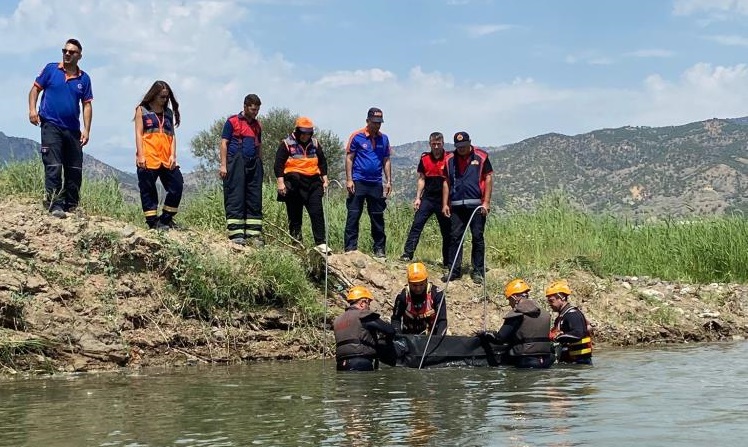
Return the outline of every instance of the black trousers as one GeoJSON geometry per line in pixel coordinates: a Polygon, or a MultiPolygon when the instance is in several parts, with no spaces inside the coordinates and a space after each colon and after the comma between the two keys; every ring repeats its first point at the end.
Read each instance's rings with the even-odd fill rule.
{"type": "Polygon", "coordinates": [[[422,232],[429,218],[435,214],[439,225],[440,232],[442,239],[442,263],[449,268],[449,251],[451,239],[451,220],[442,213],[442,206],[441,198],[431,198],[423,197],[419,208],[415,213],[414,219],[410,228],[404,248],[404,254],[412,258],[417,246],[422,232]]]}
{"type": "Polygon", "coordinates": [[[288,191],[284,198],[289,224],[289,233],[301,242],[302,238],[303,208],[307,209],[311,223],[315,246],[326,242],[325,235],[324,212],[322,200],[324,192],[320,175],[309,176],[294,174],[287,174],[284,178],[288,191]]]}
{"type": "Polygon", "coordinates": [[[355,357],[336,361],[336,369],[339,371],[373,371],[378,368],[378,363],[377,361],[367,357],[355,357]]]}
{"type": "Polygon", "coordinates": [[[371,234],[373,241],[373,251],[385,250],[386,242],[384,214],[386,207],[386,200],[383,195],[383,186],[381,183],[355,182],[355,194],[349,194],[346,201],[347,211],[347,216],[344,237],[344,241],[345,251],[357,250],[358,246],[359,224],[365,201],[371,225],[371,234]]]}
{"type": "Polygon", "coordinates": [[[41,155],[45,170],[45,196],[44,203],[49,209],[60,208],[68,212],[78,206],[80,198],[80,191],[82,180],[82,171],[83,153],[80,141],[80,131],[61,128],[49,122],[41,122],[41,155]]]}
{"type": "MultiPolygon", "coordinates": [[[[462,236],[466,229],[468,221],[476,207],[466,206],[455,206],[451,208],[451,232],[450,251],[448,267],[451,267],[452,262],[456,259],[453,275],[460,276],[462,273],[462,247],[460,243],[462,236]]],[[[470,224],[470,229],[472,242],[471,257],[472,270],[483,275],[485,250],[484,231],[486,219],[478,210],[470,224]]]]}
{"type": "Polygon", "coordinates": [[[260,236],[262,231],[262,190],[263,168],[262,162],[258,157],[246,158],[239,152],[227,155],[227,175],[223,182],[224,190],[224,204],[227,223],[228,237],[232,239],[260,236]]]}
{"type": "Polygon", "coordinates": [[[137,174],[142,208],[146,222],[150,228],[154,228],[159,220],[165,225],[171,224],[174,215],[178,212],[178,208],[181,201],[183,190],[183,177],[179,167],[171,170],[163,166],[157,169],[137,168],[137,174]],[[156,183],[159,178],[166,192],[161,217],[158,216],[158,192],[156,183]]]}

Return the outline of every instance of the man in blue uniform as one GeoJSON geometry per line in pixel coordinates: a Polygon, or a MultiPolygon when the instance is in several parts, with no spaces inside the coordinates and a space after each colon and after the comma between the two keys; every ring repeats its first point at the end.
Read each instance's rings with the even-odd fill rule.
{"type": "Polygon", "coordinates": [[[41,155],[45,170],[45,205],[53,216],[61,218],[78,206],[82,179],[83,146],[88,144],[92,117],[92,89],[90,77],[78,67],[78,63],[82,57],[82,44],[76,39],[68,39],[62,51],[62,62],[54,62],[46,65],[36,79],[28,95],[29,111],[29,120],[32,125],[41,125],[41,155]],[[80,125],[81,104],[83,109],[83,130],[80,125]],[[42,91],[41,104],[37,111],[37,102],[42,91]]]}
{"type": "Polygon", "coordinates": [[[383,122],[383,113],[379,108],[371,107],[367,114],[366,127],[352,133],[347,144],[345,161],[348,196],[346,203],[347,215],[344,237],[345,253],[358,249],[359,220],[363,212],[364,201],[366,203],[371,225],[374,257],[384,258],[386,242],[384,212],[386,208],[386,199],[391,191],[390,144],[387,135],[379,131],[383,122]],[[384,171],[384,183],[381,175],[384,171]]]}

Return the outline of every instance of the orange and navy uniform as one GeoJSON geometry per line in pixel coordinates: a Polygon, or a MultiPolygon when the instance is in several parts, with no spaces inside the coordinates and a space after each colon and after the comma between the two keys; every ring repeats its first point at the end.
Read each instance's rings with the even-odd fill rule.
{"type": "Polygon", "coordinates": [[[309,177],[323,175],[327,175],[327,161],[317,139],[312,137],[307,145],[303,145],[297,141],[294,135],[292,134],[282,141],[281,145],[276,153],[276,158],[274,167],[274,171],[276,178],[282,177],[286,174],[293,173],[309,177]]]}
{"type": "Polygon", "coordinates": [[[431,332],[433,326],[435,335],[445,335],[447,328],[447,311],[443,292],[429,282],[424,296],[415,300],[407,285],[396,298],[393,308],[393,314],[391,318],[391,323],[399,333],[410,334],[419,334],[431,332]]]}
{"type": "Polygon", "coordinates": [[[142,106],[139,106],[141,111],[143,128],[142,139],[142,149],[147,169],[158,169],[162,167],[169,167],[169,161],[173,153],[174,129],[174,115],[172,110],[168,108],[160,115],[142,106]]]}

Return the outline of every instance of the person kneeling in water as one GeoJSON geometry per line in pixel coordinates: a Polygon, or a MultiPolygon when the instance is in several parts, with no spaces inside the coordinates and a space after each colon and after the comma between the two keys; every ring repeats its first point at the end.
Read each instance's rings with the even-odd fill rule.
{"type": "Polygon", "coordinates": [[[510,364],[520,368],[548,368],[554,363],[554,357],[552,351],[552,345],[549,337],[550,313],[542,309],[529,297],[530,287],[523,279],[515,279],[506,285],[504,293],[512,308],[504,317],[504,323],[497,332],[479,332],[477,335],[485,340],[500,344],[504,343],[508,344],[508,360],[510,364]]]}
{"type": "Polygon", "coordinates": [[[445,335],[447,330],[447,312],[444,292],[428,280],[428,271],[423,263],[418,262],[407,265],[407,277],[408,283],[396,298],[393,307],[391,322],[397,332],[404,334],[433,334],[439,336],[445,335]]]}
{"type": "Polygon", "coordinates": [[[386,338],[391,339],[395,332],[392,325],[382,320],[378,314],[370,310],[370,304],[373,299],[372,293],[366,288],[362,286],[354,286],[349,291],[346,298],[349,305],[345,312],[334,320],[333,326],[336,343],[336,362],[338,371],[374,371],[378,366],[378,352],[377,341],[380,333],[384,334],[386,338]]]}

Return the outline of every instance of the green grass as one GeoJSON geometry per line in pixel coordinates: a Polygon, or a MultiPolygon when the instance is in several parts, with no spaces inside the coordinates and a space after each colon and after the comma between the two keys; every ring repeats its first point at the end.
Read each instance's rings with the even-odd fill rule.
{"type": "MultiPolygon", "coordinates": [[[[748,222],[740,216],[714,216],[694,218],[686,222],[666,218],[646,223],[634,222],[611,216],[583,212],[560,194],[550,194],[532,210],[521,209],[495,210],[489,215],[486,231],[487,265],[491,267],[501,266],[512,272],[526,272],[550,270],[563,273],[578,269],[589,270],[601,276],[616,275],[646,275],[668,280],[679,280],[700,283],[723,282],[744,282],[748,280],[748,222]]],[[[183,226],[201,231],[223,234],[225,223],[220,185],[206,188],[183,200],[177,219],[183,226]]],[[[102,181],[86,181],[83,186],[81,206],[89,213],[109,215],[145,227],[138,205],[123,201],[115,180],[102,181]]],[[[40,162],[10,165],[0,170],[0,193],[42,198],[42,174],[40,162]]],[[[294,243],[285,233],[287,225],[285,206],[275,201],[275,186],[267,183],[264,188],[264,231],[277,256],[285,254],[282,248],[294,243]]],[[[409,203],[389,203],[386,213],[387,253],[391,258],[401,253],[414,213],[409,203]]],[[[346,216],[345,193],[338,188],[332,188],[326,206],[332,248],[340,252],[346,216]]],[[[424,230],[416,255],[418,259],[437,264],[441,257],[440,238],[436,222],[433,218],[424,230]]],[[[365,252],[372,250],[369,221],[366,215],[361,220],[359,249],[365,252]]],[[[305,215],[304,240],[310,246],[312,240],[308,217],[305,215]]],[[[247,290],[269,296],[265,289],[247,285],[247,290]]],[[[286,292],[276,295],[282,302],[286,292]]],[[[469,235],[465,247],[469,251],[469,235]]]]}

